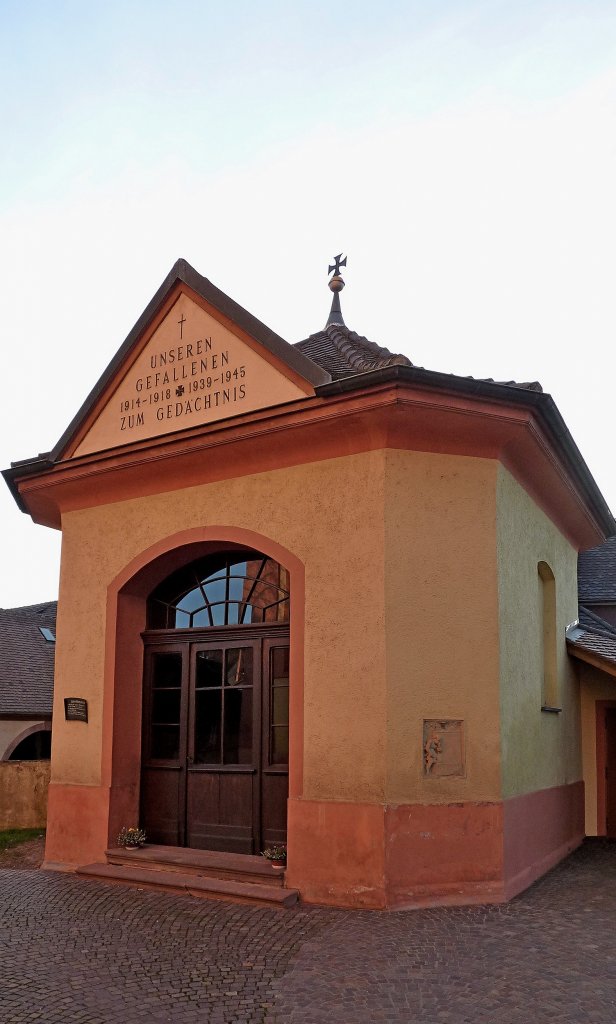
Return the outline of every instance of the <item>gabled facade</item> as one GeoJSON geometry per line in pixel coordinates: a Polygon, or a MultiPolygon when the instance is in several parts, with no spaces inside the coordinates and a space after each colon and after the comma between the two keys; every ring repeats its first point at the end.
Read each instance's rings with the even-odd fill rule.
{"type": "Polygon", "coordinates": [[[346,328],[336,295],[327,326],[293,347],[279,338],[179,260],[54,451],[4,472],[19,505],[37,522],[63,531],[58,619],[54,731],[46,864],[69,868],[100,859],[122,826],[140,821],[155,843],[251,855],[270,843],[288,842],[287,880],[307,901],[369,907],[502,900],[521,890],[578,844],[585,831],[579,684],[562,637],[577,615],[576,568],[578,554],[614,533],[614,521],[549,395],[532,385],[503,384],[424,371],[346,328]],[[65,699],[86,701],[87,721],[71,718],[65,699]]]}

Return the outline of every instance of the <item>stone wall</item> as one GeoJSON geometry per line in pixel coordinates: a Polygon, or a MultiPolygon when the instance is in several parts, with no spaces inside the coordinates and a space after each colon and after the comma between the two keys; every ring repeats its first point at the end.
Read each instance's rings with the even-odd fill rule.
{"type": "Polygon", "coordinates": [[[47,794],[50,772],[50,761],[8,761],[0,763],[0,829],[17,828],[45,828],[47,815],[47,794]]]}

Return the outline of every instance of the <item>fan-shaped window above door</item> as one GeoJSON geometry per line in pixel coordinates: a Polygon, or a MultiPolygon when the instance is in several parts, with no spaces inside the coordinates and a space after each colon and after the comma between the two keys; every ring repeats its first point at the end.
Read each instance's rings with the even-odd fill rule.
{"type": "Polygon", "coordinates": [[[196,629],[243,625],[248,626],[289,622],[289,577],[286,569],[273,560],[253,552],[227,552],[206,557],[193,562],[172,574],[152,593],[148,602],[148,629],[196,629]]]}

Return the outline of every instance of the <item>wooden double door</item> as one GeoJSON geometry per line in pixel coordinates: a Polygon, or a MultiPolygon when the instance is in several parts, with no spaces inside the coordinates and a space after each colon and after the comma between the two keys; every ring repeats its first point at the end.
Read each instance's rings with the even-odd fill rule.
{"type": "Polygon", "coordinates": [[[259,853],[265,846],[286,841],[289,732],[289,628],[277,629],[270,626],[267,630],[228,630],[197,636],[145,636],[143,728],[141,783],[141,824],[152,843],[251,854],[259,853]]]}

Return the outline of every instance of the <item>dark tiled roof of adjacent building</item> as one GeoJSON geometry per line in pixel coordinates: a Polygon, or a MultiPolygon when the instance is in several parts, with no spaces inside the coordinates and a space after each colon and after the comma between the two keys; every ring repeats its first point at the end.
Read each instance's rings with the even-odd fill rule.
{"type": "Polygon", "coordinates": [[[616,536],[610,538],[603,544],[580,554],[578,560],[578,588],[580,604],[616,602],[616,536]]]}
{"type": "MultiPolygon", "coordinates": [[[[597,614],[590,608],[580,605],[578,622],[567,629],[566,637],[570,650],[575,656],[576,652],[592,654],[613,666],[613,671],[616,675],[616,627],[597,614]]],[[[606,670],[610,670],[606,665],[606,670]]]]}
{"type": "Polygon", "coordinates": [[[616,635],[610,636],[575,627],[567,632],[567,640],[574,653],[576,649],[595,655],[613,666],[616,674],[616,635]]]}
{"type": "Polygon", "coordinates": [[[578,581],[579,621],[566,632],[569,649],[575,656],[577,651],[582,658],[585,653],[599,658],[606,663],[606,671],[613,671],[616,675],[616,626],[604,619],[595,609],[597,605],[606,605],[616,601],[616,537],[611,537],[601,545],[581,553],[578,558],[578,581]]]}
{"type": "Polygon", "coordinates": [[[0,715],[31,715],[50,716],[52,711],[55,644],[45,639],[39,627],[50,628],[55,636],[57,602],[47,602],[38,604],[8,609],[0,609],[0,715]]]}
{"type": "Polygon", "coordinates": [[[616,638],[616,627],[597,614],[590,608],[584,606],[580,606],[579,611],[579,627],[586,629],[598,634],[616,638]]]}

